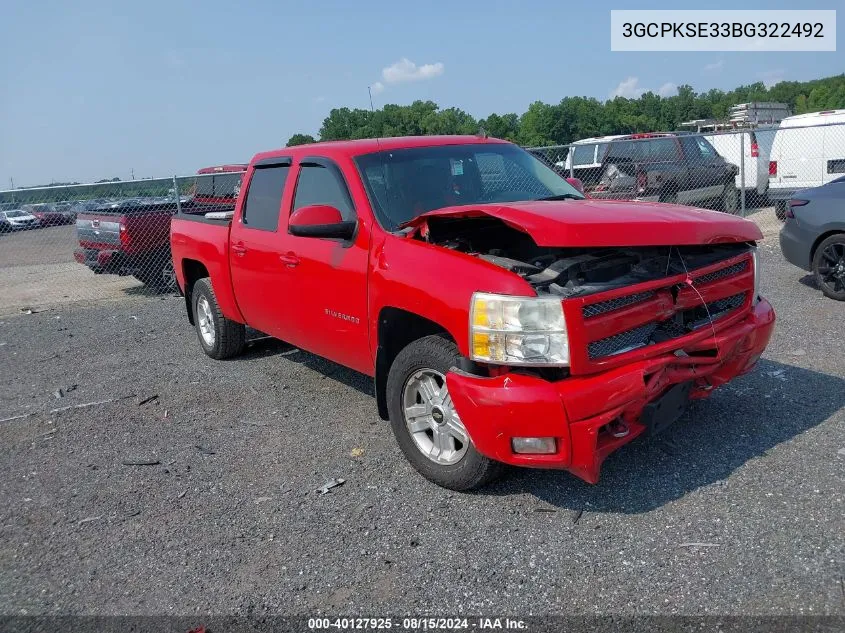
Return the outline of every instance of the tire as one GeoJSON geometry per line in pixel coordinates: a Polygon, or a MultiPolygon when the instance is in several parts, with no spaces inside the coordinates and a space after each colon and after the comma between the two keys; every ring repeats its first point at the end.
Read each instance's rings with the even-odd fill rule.
{"type": "Polygon", "coordinates": [[[412,342],[397,355],[389,371],[386,387],[386,396],[391,427],[401,450],[414,468],[422,475],[437,485],[456,491],[467,491],[481,487],[491,482],[505,472],[505,465],[482,455],[475,449],[455,411],[445,386],[445,376],[459,358],[459,353],[454,343],[440,335],[431,335],[412,342]],[[415,417],[417,425],[427,428],[412,433],[405,413],[409,406],[418,407],[421,413],[415,417]],[[423,395],[427,385],[433,387],[433,396],[426,401],[423,395]],[[464,441],[457,439],[462,428],[464,441]],[[424,450],[429,447],[427,455],[424,450]]]}
{"type": "Polygon", "coordinates": [[[677,192],[673,189],[665,189],[660,192],[658,200],[662,203],[673,204],[678,204],[678,196],[677,192]]]}
{"type": "Polygon", "coordinates": [[[172,258],[169,251],[150,258],[139,268],[134,271],[133,276],[147,286],[153,288],[164,291],[176,291],[177,287],[172,258]]]}
{"type": "Polygon", "coordinates": [[[730,182],[725,185],[722,196],[721,205],[723,212],[736,215],[740,208],[740,201],[739,199],[740,193],[734,182],[730,182]]]}
{"type": "Polygon", "coordinates": [[[817,286],[825,296],[838,301],[845,301],[845,234],[835,234],[822,241],[815,250],[812,265],[813,272],[817,286]]]}
{"type": "Polygon", "coordinates": [[[217,360],[221,360],[233,357],[241,353],[246,346],[245,325],[228,319],[222,315],[211,284],[208,278],[199,279],[194,285],[191,296],[195,327],[201,347],[208,356],[217,360]]]}
{"type": "Polygon", "coordinates": [[[777,219],[782,222],[786,222],[787,201],[776,201],[775,206],[775,214],[777,219]]]}

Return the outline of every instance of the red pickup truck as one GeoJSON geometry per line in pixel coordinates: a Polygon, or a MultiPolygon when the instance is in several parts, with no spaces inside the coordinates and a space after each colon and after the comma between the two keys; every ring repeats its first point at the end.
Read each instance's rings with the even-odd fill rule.
{"type": "Polygon", "coordinates": [[[769,341],[776,317],[770,304],[759,296],[755,242],[763,236],[753,223],[717,212],[658,203],[590,200],[531,154],[510,143],[481,137],[447,136],[318,143],[258,154],[250,163],[232,217],[175,216],[170,229],[175,274],[202,349],[215,360],[231,357],[245,349],[245,325],[374,377],[378,411],[390,424],[403,453],[420,473],[443,487],[466,491],[491,481],[507,465],[566,469],[589,482],[597,483],[601,463],[609,453],[646,432],[659,432],[678,418],[691,400],[707,397],[715,388],[753,368],[769,341]]]}
{"type": "MultiPolygon", "coordinates": [[[[79,245],[73,253],[77,262],[85,265],[96,274],[132,275],[146,285],[168,290],[176,290],[169,247],[169,230],[171,218],[177,212],[177,204],[174,196],[160,198],[132,198],[103,203],[91,210],[80,213],[75,220],[79,245]]],[[[245,164],[232,164],[199,169],[190,197],[181,200],[182,211],[187,213],[231,210],[237,197],[243,171],[247,168],[245,164]]]]}

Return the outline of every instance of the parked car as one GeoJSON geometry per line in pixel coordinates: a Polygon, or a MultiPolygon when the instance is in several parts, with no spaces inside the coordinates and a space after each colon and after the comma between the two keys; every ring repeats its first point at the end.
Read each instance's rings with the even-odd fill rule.
{"type": "MultiPolygon", "coordinates": [[[[159,199],[134,197],[126,199],[103,201],[95,209],[79,213],[75,222],[80,246],[74,251],[74,260],[85,265],[96,274],[132,275],[147,286],[176,290],[169,244],[169,225],[178,205],[175,197],[159,199]]],[[[232,210],[235,197],[235,185],[239,182],[246,165],[227,165],[221,167],[218,175],[201,178],[211,182],[211,192],[201,191],[193,198],[181,197],[179,203],[185,211],[232,210]]],[[[206,168],[197,173],[204,173],[218,168],[206,168]]]]}
{"type": "Polygon", "coordinates": [[[35,216],[23,209],[12,209],[14,210],[0,211],[0,231],[10,231],[36,228],[40,225],[39,221],[35,216]]]}
{"type": "Polygon", "coordinates": [[[736,188],[745,196],[746,204],[759,204],[765,202],[769,184],[768,173],[769,158],[776,131],[776,127],[750,129],[739,131],[728,131],[710,133],[703,135],[707,140],[725,160],[737,167],[735,182],[736,188]]]}
{"type": "Polygon", "coordinates": [[[804,114],[788,117],[782,121],[774,137],[769,163],[769,199],[774,202],[777,217],[781,220],[785,219],[789,201],[797,191],[820,186],[845,174],[845,109],[804,114]]]}
{"type": "Polygon", "coordinates": [[[785,223],[780,233],[781,250],[786,260],[798,267],[813,273],[817,285],[826,296],[841,301],[845,301],[845,175],[820,187],[797,192],[789,201],[785,215],[785,223]]]}
{"type": "MultiPolygon", "coordinates": [[[[736,213],[739,208],[739,196],[735,184],[737,168],[720,156],[709,142],[701,136],[682,133],[645,133],[613,137],[591,139],[586,147],[596,143],[595,162],[580,169],[573,169],[574,175],[584,183],[585,191],[591,198],[654,201],[716,207],[729,213],[736,213]]],[[[581,146],[575,145],[566,161],[579,160],[577,155],[581,146]]]]}
{"type": "Polygon", "coordinates": [[[604,457],[648,430],[656,433],[676,420],[690,399],[707,398],[714,388],[753,368],[772,334],[775,317],[771,304],[759,297],[755,242],[763,236],[755,224],[724,213],[669,205],[586,199],[557,173],[520,147],[496,139],[462,136],[432,136],[310,144],[255,155],[244,178],[244,192],[230,214],[177,215],[170,226],[175,275],[202,350],[215,360],[235,356],[244,349],[246,325],[374,378],[378,412],[389,421],[403,453],[419,472],[441,486],[464,491],[484,484],[501,472],[501,464],[565,469],[594,484],[604,457]]]}
{"type": "Polygon", "coordinates": [[[42,204],[25,204],[21,208],[37,218],[41,226],[55,226],[69,223],[69,216],[62,211],[57,209],[53,204],[44,203],[42,204]]]}

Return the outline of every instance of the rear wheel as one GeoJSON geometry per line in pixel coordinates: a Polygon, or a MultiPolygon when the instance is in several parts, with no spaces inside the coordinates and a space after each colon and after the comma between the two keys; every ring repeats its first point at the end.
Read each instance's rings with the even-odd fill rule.
{"type": "Polygon", "coordinates": [[[153,288],[165,291],[176,291],[177,285],[172,258],[169,251],[150,258],[133,272],[133,276],[147,286],[153,288]]]}
{"type": "Polygon", "coordinates": [[[678,204],[678,195],[676,190],[667,188],[660,192],[659,197],[659,202],[670,204],[678,204]]]}
{"type": "Polygon", "coordinates": [[[246,344],[245,326],[223,316],[218,304],[209,278],[203,278],[196,282],[191,293],[195,326],[199,340],[204,352],[213,359],[221,360],[235,356],[242,352],[246,344]]]}
{"type": "Polygon", "coordinates": [[[739,192],[734,182],[728,182],[725,186],[722,196],[722,210],[727,213],[734,214],[738,212],[740,206],[739,201],[739,192]]]}
{"type": "Polygon", "coordinates": [[[825,239],[816,249],[813,260],[813,271],[818,288],[828,297],[840,301],[845,301],[845,234],[836,234],[825,239]]]}
{"type": "Polygon", "coordinates": [[[457,347],[443,336],[434,335],[415,340],[398,354],[389,371],[386,392],[390,420],[393,432],[403,453],[417,471],[432,482],[449,489],[463,491],[480,487],[494,480],[504,471],[505,466],[478,453],[454,406],[446,384],[446,374],[459,358],[457,347]]]}

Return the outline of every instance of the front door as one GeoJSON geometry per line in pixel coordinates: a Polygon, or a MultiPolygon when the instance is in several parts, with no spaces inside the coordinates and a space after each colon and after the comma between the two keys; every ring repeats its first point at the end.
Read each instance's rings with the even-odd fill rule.
{"type": "Polygon", "coordinates": [[[341,169],[331,159],[319,158],[303,158],[297,168],[295,192],[287,215],[304,206],[322,204],[333,206],[340,211],[344,221],[358,220],[358,226],[354,237],[350,240],[295,236],[285,233],[283,254],[290,272],[290,300],[295,303],[293,334],[287,340],[309,351],[367,374],[373,374],[373,365],[369,347],[367,284],[369,229],[364,220],[366,215],[356,213],[356,207],[367,203],[365,199],[353,200],[341,169]]]}

